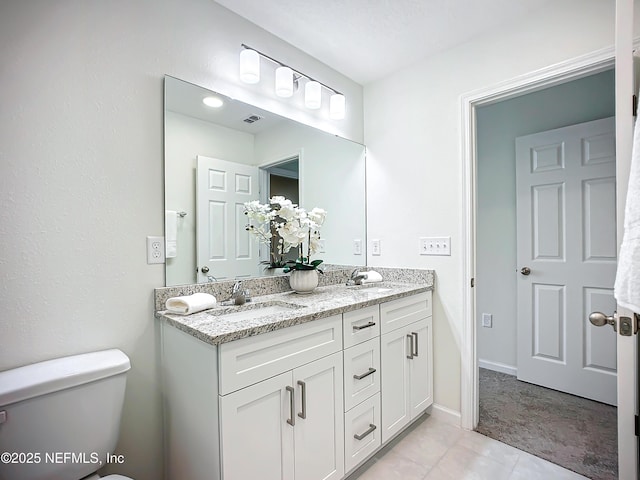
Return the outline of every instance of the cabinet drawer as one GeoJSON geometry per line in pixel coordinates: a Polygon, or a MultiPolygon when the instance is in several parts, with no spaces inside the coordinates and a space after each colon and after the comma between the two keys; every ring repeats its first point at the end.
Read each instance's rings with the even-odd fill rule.
{"type": "Polygon", "coordinates": [[[426,292],[394,300],[380,305],[381,333],[383,334],[405,326],[409,324],[432,315],[432,299],[431,292],[426,292]]]}
{"type": "Polygon", "coordinates": [[[372,397],[345,413],[345,471],[349,472],[365,460],[381,445],[381,429],[380,394],[378,393],[372,397]]]}
{"type": "Polygon", "coordinates": [[[224,395],[296,367],[342,350],[342,318],[340,314],[330,317],[260,335],[222,344],[219,349],[219,394],[224,395]]]}
{"type": "Polygon", "coordinates": [[[379,338],[377,337],[366,342],[354,346],[344,351],[344,397],[345,411],[349,410],[369,397],[380,391],[380,345],[379,338]]]}
{"type": "Polygon", "coordinates": [[[380,335],[380,312],[379,305],[374,305],[362,309],[348,312],[343,314],[343,325],[344,331],[343,335],[344,349],[368,340],[380,335]]]}

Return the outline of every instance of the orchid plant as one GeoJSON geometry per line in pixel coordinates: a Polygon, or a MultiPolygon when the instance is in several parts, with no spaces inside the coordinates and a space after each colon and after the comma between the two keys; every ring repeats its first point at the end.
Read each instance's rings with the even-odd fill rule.
{"type": "Polygon", "coordinates": [[[260,241],[270,247],[270,259],[269,263],[271,267],[284,267],[283,272],[288,272],[292,270],[311,270],[315,269],[323,273],[318,267],[323,261],[318,259],[311,261],[311,255],[317,252],[320,247],[320,228],[326,219],[326,211],[320,208],[314,208],[309,212],[282,196],[275,196],[270,199],[268,204],[261,204],[258,200],[245,203],[245,214],[250,218],[246,230],[257,237],[260,241]],[[298,257],[295,261],[293,260],[284,261],[284,255],[293,249],[297,249],[298,257]]]}

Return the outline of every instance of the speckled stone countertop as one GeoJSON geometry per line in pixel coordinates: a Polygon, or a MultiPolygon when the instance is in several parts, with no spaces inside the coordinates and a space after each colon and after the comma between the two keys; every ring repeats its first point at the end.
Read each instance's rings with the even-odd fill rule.
{"type": "Polygon", "coordinates": [[[171,314],[165,311],[156,311],[156,316],[171,325],[209,344],[216,345],[296,325],[423,292],[433,290],[433,281],[426,283],[404,283],[392,281],[360,286],[347,286],[343,283],[317,287],[312,294],[302,295],[290,291],[258,296],[242,306],[217,306],[212,309],[186,316],[171,314]],[[249,319],[234,320],[236,313],[254,309],[260,310],[264,307],[265,314],[249,319]],[[267,313],[276,309],[280,309],[275,313],[267,313]]]}

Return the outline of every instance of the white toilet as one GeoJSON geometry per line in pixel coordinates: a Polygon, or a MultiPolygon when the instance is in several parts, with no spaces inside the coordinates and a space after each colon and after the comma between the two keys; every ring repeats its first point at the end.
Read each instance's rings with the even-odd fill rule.
{"type": "MultiPolygon", "coordinates": [[[[126,458],[113,455],[118,436],[126,382],[126,373],[130,368],[129,358],[120,350],[112,349],[51,360],[0,372],[0,474],[0,480],[91,480],[101,478],[95,473],[106,464],[126,462],[126,458]]],[[[108,475],[103,480],[132,480],[120,475],[108,475]]]]}

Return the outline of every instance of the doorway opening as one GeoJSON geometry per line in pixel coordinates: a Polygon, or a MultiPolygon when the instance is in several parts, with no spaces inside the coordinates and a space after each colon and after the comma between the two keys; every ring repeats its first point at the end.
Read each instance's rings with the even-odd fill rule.
{"type": "MultiPolygon", "coordinates": [[[[474,431],[478,425],[479,417],[479,360],[477,340],[482,333],[481,315],[477,317],[476,301],[478,301],[476,288],[468,288],[477,277],[478,283],[483,281],[476,268],[480,253],[476,228],[478,227],[478,186],[477,181],[479,173],[477,145],[479,112],[485,107],[570,82],[603,73],[613,68],[613,49],[601,51],[516,78],[493,87],[470,93],[462,97],[463,193],[464,191],[462,233],[464,246],[463,253],[463,278],[465,279],[462,293],[463,297],[462,368],[461,397],[461,426],[474,431]]],[[[515,265],[511,265],[513,275],[515,273],[515,265]]],[[[514,367],[505,363],[503,366],[514,367]]],[[[509,373],[515,373],[512,368],[509,373]]]]}
{"type": "MultiPolygon", "coordinates": [[[[281,196],[290,200],[295,204],[300,204],[300,155],[296,154],[266,165],[260,167],[259,171],[260,181],[260,197],[262,203],[268,203],[271,198],[275,196],[281,196]]],[[[266,245],[260,245],[260,250],[259,254],[262,263],[271,265],[264,270],[268,273],[278,274],[280,269],[283,268],[288,261],[295,261],[297,258],[297,250],[290,250],[289,252],[280,254],[277,250],[279,234],[272,228],[272,234],[277,241],[270,241],[271,251],[268,250],[266,245]],[[274,272],[267,272],[270,268],[274,272]]]]}
{"type": "Polygon", "coordinates": [[[480,319],[477,340],[479,372],[479,423],[476,431],[592,478],[616,478],[617,468],[617,420],[615,407],[561,393],[556,390],[615,404],[615,332],[597,331],[587,322],[590,304],[596,310],[614,310],[613,285],[616,264],[615,215],[615,82],[613,69],[598,73],[476,109],[477,189],[476,228],[476,318],[480,319]],[[598,231],[592,229],[597,215],[600,219],[598,231]],[[595,141],[601,149],[596,153],[595,141]]]}

